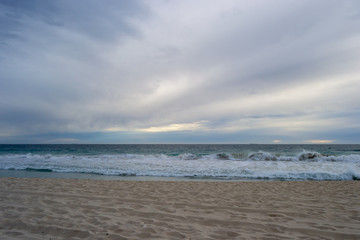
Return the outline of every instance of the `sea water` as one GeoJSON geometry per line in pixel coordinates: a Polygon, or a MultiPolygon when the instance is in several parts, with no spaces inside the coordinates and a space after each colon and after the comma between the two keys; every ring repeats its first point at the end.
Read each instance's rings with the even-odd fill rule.
{"type": "Polygon", "coordinates": [[[9,176],[21,177],[25,176],[87,178],[123,179],[124,178],[143,179],[147,177],[159,179],[166,179],[173,178],[186,180],[191,179],[225,180],[360,180],[360,145],[288,145],[272,144],[268,145],[258,144],[229,145],[199,144],[188,145],[184,144],[110,144],[100,145],[90,144],[84,145],[80,144],[58,145],[0,145],[0,177],[9,176]]]}

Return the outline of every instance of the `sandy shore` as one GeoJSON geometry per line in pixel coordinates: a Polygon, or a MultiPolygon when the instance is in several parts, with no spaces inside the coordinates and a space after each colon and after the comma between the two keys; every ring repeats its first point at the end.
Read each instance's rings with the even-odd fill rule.
{"type": "Polygon", "coordinates": [[[147,239],[319,239],[360,239],[360,181],[314,182],[152,182],[55,179],[32,179],[0,178],[0,239],[147,239]]]}

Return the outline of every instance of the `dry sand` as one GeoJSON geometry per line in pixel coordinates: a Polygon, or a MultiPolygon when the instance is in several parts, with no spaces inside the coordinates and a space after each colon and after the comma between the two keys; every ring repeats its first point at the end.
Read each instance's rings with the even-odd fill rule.
{"type": "Polygon", "coordinates": [[[81,180],[65,179],[32,179],[0,178],[0,239],[136,239],[360,239],[360,181],[307,182],[154,182],[81,180]]]}

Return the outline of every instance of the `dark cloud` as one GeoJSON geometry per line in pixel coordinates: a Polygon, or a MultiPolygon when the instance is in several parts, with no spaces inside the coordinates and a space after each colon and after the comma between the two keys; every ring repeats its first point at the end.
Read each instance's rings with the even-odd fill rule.
{"type": "Polygon", "coordinates": [[[148,9],[137,1],[112,1],[108,0],[100,2],[96,1],[71,1],[67,0],[63,1],[59,0],[51,1],[40,0],[22,1],[17,1],[5,0],[0,3],[2,10],[0,25],[3,32],[9,37],[9,32],[14,36],[21,37],[21,31],[23,27],[28,28],[33,27],[26,22],[32,21],[46,24],[51,26],[69,29],[92,38],[102,40],[113,40],[122,35],[136,36],[140,33],[131,25],[131,18],[144,18],[149,14],[148,9]]]}

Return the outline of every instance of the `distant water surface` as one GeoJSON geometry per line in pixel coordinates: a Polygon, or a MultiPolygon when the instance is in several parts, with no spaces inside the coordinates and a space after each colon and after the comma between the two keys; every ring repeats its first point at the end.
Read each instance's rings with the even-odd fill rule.
{"type": "Polygon", "coordinates": [[[255,144],[232,145],[196,144],[108,144],[100,145],[86,144],[52,145],[0,145],[0,176],[27,176],[32,175],[50,177],[102,178],[107,179],[135,178],[154,179],[168,178],[185,179],[238,180],[360,180],[360,145],[285,145],[275,144],[271,145],[255,144]]]}

